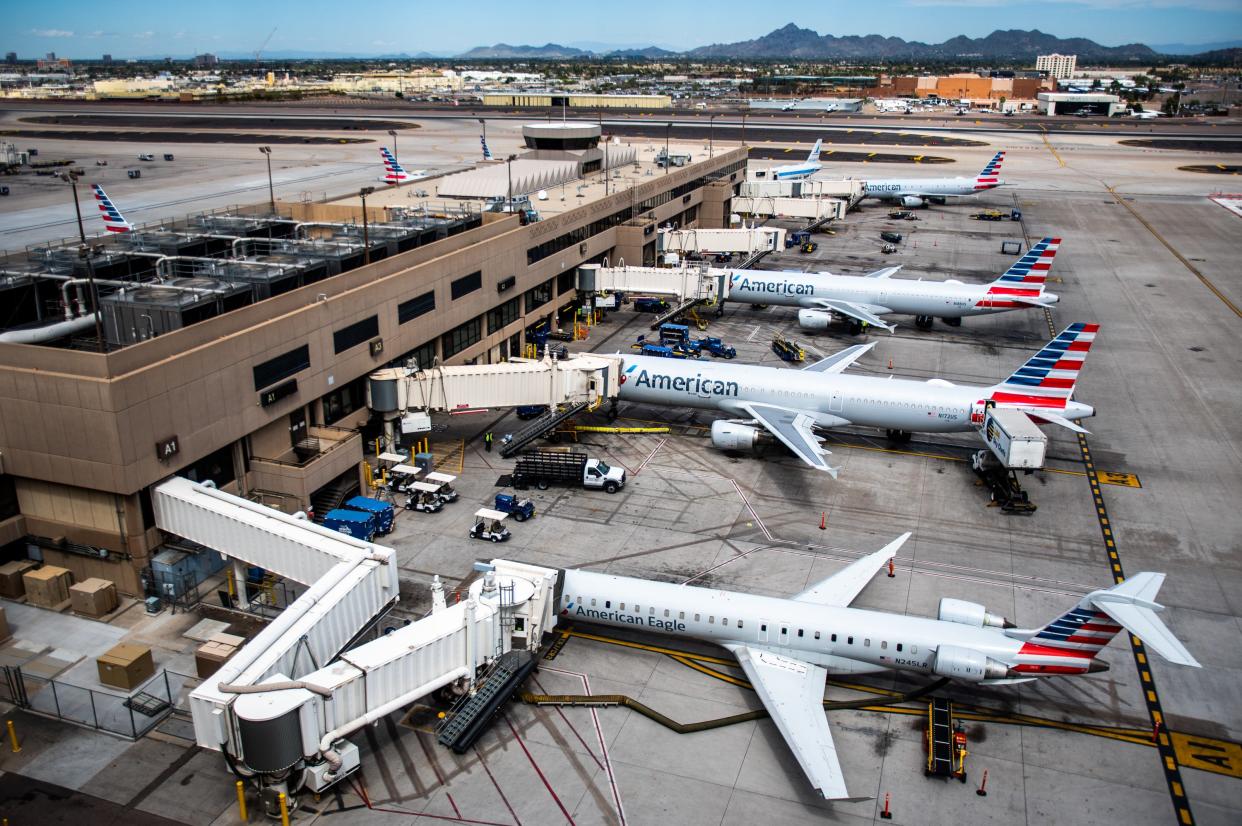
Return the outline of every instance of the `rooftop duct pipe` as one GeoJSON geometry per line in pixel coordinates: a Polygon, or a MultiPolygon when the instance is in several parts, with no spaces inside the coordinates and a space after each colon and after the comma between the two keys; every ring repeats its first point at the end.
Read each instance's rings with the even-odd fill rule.
{"type": "Polygon", "coordinates": [[[89,314],[73,318],[36,328],[8,331],[0,334],[0,343],[27,344],[36,344],[57,339],[93,328],[96,321],[96,314],[89,314]]]}

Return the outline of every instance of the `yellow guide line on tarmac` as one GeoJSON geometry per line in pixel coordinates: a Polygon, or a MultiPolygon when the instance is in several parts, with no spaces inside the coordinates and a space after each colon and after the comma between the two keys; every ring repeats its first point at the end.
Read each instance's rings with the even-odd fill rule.
{"type": "Polygon", "coordinates": [[[1057,161],[1060,167],[1064,168],[1066,165],[1064,161],[1049,141],[1047,129],[1041,125],[1041,137],[1046,146],[1057,161]]]}

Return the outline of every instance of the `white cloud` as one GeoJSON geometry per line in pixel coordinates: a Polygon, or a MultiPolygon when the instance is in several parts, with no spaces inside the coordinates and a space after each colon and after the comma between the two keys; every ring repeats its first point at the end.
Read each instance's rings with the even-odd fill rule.
{"type": "Polygon", "coordinates": [[[132,35],[133,39],[147,40],[152,38],[157,34],[152,31],[144,31],[142,32],[137,32],[132,35]]]}
{"type": "Polygon", "coordinates": [[[33,29],[30,33],[36,37],[53,38],[71,38],[75,36],[75,32],[70,30],[50,29],[33,29]]]}

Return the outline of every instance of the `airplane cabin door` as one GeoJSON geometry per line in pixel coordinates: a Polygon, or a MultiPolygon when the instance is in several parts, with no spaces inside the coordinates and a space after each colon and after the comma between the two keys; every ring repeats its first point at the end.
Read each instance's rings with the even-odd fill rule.
{"type": "Polygon", "coordinates": [[[829,401],[829,412],[840,413],[843,408],[843,397],[839,389],[832,389],[829,401]]]}

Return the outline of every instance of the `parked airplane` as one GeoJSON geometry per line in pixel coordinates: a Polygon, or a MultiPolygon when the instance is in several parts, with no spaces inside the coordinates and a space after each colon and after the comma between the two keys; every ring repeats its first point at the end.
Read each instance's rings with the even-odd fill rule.
{"type": "Polygon", "coordinates": [[[133,225],[126,220],[100,185],[92,184],[92,189],[100,210],[102,219],[108,231],[120,233],[129,232],[134,229],[133,225]]]}
{"type": "Polygon", "coordinates": [[[723,450],[750,450],[770,433],[811,467],[836,476],[839,469],[829,466],[816,429],[855,425],[887,429],[890,438],[902,440],[914,432],[964,432],[981,428],[987,404],[1024,411],[1037,423],[1052,423],[1079,432],[1088,432],[1074,422],[1094,415],[1094,408],[1071,399],[1079,373],[1100,325],[1073,323],[1002,382],[988,387],[954,385],[942,379],[921,380],[843,375],[844,370],[876,345],[872,342],[847,348],[798,371],[764,366],[713,363],[625,354],[618,399],[648,404],[715,409],[740,418],[712,422],[712,445],[723,450]]]}
{"type": "Polygon", "coordinates": [[[381,147],[380,151],[385,165],[385,175],[381,180],[392,185],[397,185],[426,177],[426,170],[406,171],[398,162],[387,147],[381,147]]]}
{"type": "Polygon", "coordinates": [[[1154,110],[1145,110],[1143,111],[1135,112],[1131,113],[1131,117],[1138,119],[1156,119],[1162,116],[1162,113],[1154,110]]]}
{"type": "Polygon", "coordinates": [[[770,170],[770,180],[792,180],[810,177],[821,168],[820,158],[822,143],[822,138],[817,140],[806,161],[802,163],[775,167],[770,170]]]}
{"type": "Polygon", "coordinates": [[[1058,295],[1045,291],[1045,283],[1062,239],[1053,237],[1042,239],[991,284],[967,284],[957,280],[935,281],[891,279],[901,267],[890,267],[861,276],[785,271],[735,270],[729,276],[728,301],[800,307],[797,320],[803,330],[825,330],[836,315],[851,319],[851,332],[858,334],[865,323],[893,331],[896,325],[887,323],[880,317],[891,313],[914,314],[916,326],[928,330],[937,316],[951,326],[959,326],[963,317],[998,313],[1018,309],[1053,307],[1059,300],[1058,295]]]}
{"type": "Polygon", "coordinates": [[[1003,150],[995,155],[974,179],[958,177],[950,178],[898,179],[868,180],[864,182],[864,197],[899,202],[903,207],[911,208],[923,206],[927,202],[943,203],[948,197],[967,197],[1005,184],[998,176],[1005,154],[1003,150]]]}
{"type": "Polygon", "coordinates": [[[560,615],[572,620],[697,639],[719,645],[733,654],[814,788],[826,799],[850,799],[823,705],[826,675],[901,671],[987,685],[1021,683],[1040,677],[1078,675],[1106,671],[1109,665],[1096,657],[1121,629],[1141,638],[1147,647],[1175,665],[1201,666],[1156,614],[1164,607],[1154,602],[1166,574],[1142,572],[1111,588],[1091,591],[1066,612],[1039,628],[1019,629],[978,603],[942,598],[936,619],[847,607],[911,535],[906,533],[880,550],[863,557],[824,580],[788,599],[565,569],[560,598],[560,615]]]}
{"type": "Polygon", "coordinates": [[[483,160],[489,161],[494,159],[492,154],[486,142],[485,137],[481,136],[481,141],[483,156],[483,160]]]}

